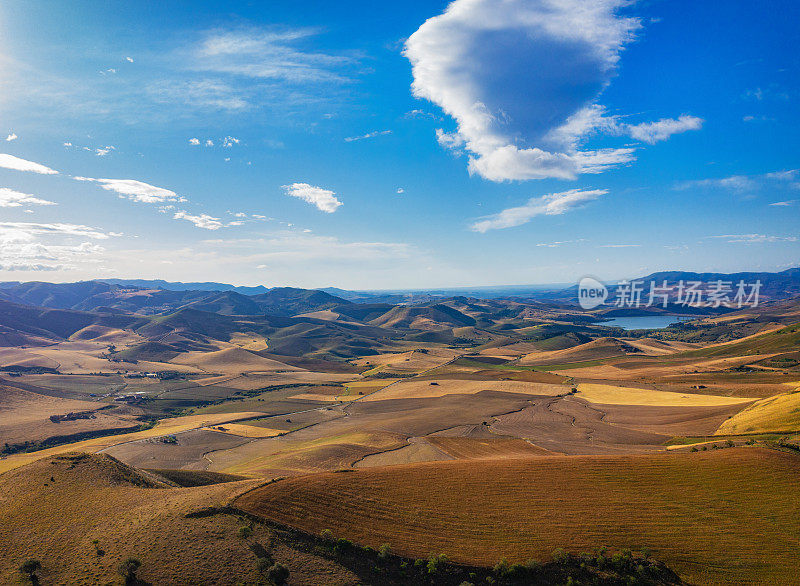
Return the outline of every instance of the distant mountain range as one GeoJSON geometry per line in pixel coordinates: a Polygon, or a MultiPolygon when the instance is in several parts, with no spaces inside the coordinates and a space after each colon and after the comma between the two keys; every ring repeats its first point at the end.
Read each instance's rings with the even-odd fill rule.
{"type": "MultiPolygon", "coordinates": [[[[537,300],[542,302],[574,305],[577,300],[577,285],[482,287],[427,290],[353,291],[330,287],[317,290],[287,287],[268,288],[263,286],[241,287],[215,282],[187,283],[137,279],[104,279],[104,280],[57,284],[42,282],[0,282],[0,300],[55,309],[128,313],[147,315],[172,313],[184,307],[224,315],[260,315],[291,316],[327,310],[345,314],[353,312],[342,308],[350,304],[367,305],[387,311],[395,306],[414,306],[436,304],[452,298],[537,300]]],[[[700,273],[684,271],[661,271],[636,279],[644,282],[647,293],[651,281],[659,285],[666,281],[673,286],[680,282],[699,281],[707,285],[719,280],[732,282],[734,288],[739,281],[749,283],[761,282],[760,298],[764,301],[789,298],[800,295],[800,268],[792,268],[781,272],[700,273]]],[[[610,299],[616,294],[619,284],[609,284],[610,299]]],[[[410,317],[387,316],[386,320],[404,322],[410,317]]],[[[672,291],[670,299],[674,300],[677,291],[672,291]]]]}

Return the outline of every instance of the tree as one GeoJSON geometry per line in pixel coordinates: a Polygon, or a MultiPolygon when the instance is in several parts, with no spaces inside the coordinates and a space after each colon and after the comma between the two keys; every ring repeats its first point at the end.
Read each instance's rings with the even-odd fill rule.
{"type": "Polygon", "coordinates": [[[29,579],[32,584],[38,584],[39,582],[37,574],[41,569],[41,564],[38,560],[34,559],[29,559],[23,563],[19,569],[19,571],[25,575],[29,579]]]}
{"type": "Polygon", "coordinates": [[[285,584],[288,578],[290,573],[287,567],[280,563],[278,561],[268,569],[267,574],[268,578],[275,584],[279,586],[285,584]]]}
{"type": "Polygon", "coordinates": [[[141,566],[141,562],[136,558],[130,557],[119,563],[118,570],[119,574],[123,576],[126,585],[137,583],[137,578],[136,574],[141,566]]]}

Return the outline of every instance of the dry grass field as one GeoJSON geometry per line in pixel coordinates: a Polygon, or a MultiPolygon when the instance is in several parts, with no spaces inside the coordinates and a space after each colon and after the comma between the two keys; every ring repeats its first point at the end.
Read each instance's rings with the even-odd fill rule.
{"type": "Polygon", "coordinates": [[[756,399],[683,393],[600,384],[580,383],[578,387],[577,397],[584,399],[592,403],[622,405],[673,407],[690,406],[718,406],[742,404],[754,401],[756,399]]]}
{"type": "Polygon", "coordinates": [[[334,535],[375,547],[387,542],[397,551],[414,557],[440,552],[457,561],[491,565],[505,555],[510,561],[545,560],[555,548],[564,547],[574,552],[589,551],[601,546],[638,549],[646,546],[692,584],[794,584],[800,556],[800,500],[796,499],[800,472],[800,457],[758,448],[734,448],[693,454],[602,457],[549,457],[507,460],[452,461],[366,469],[346,474],[321,474],[284,480],[250,492],[235,502],[247,511],[315,533],[329,528],[334,535]]]}
{"type": "Polygon", "coordinates": [[[441,397],[446,395],[461,394],[473,394],[483,391],[496,391],[519,394],[526,394],[540,396],[549,396],[562,394],[570,389],[564,386],[544,383],[534,383],[522,381],[491,381],[426,379],[399,382],[378,392],[373,393],[363,399],[362,402],[381,401],[396,399],[412,399],[441,397]]]}
{"type": "Polygon", "coordinates": [[[755,433],[760,432],[795,432],[800,430],[800,389],[793,392],[777,395],[756,402],[746,408],[722,423],[717,431],[717,435],[755,433]]]}

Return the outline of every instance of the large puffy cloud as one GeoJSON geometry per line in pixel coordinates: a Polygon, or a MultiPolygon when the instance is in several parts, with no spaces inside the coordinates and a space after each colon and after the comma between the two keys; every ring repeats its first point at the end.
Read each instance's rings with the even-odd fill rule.
{"type": "Polygon", "coordinates": [[[38,173],[39,174],[57,174],[59,172],[43,165],[8,154],[0,154],[0,167],[14,170],[38,173]]]}
{"type": "Polygon", "coordinates": [[[473,231],[484,233],[490,230],[507,228],[522,225],[539,215],[560,215],[588,201],[593,200],[607,193],[607,190],[586,190],[574,189],[568,191],[531,198],[525,205],[506,209],[498,213],[475,222],[471,227],[473,231]]]}
{"type": "Polygon", "coordinates": [[[644,142],[655,142],[698,123],[695,119],[661,120],[651,127],[622,125],[616,117],[608,116],[597,100],[614,75],[623,47],[632,40],[641,23],[636,19],[618,14],[630,2],[623,0],[455,0],[443,14],[427,20],[406,42],[405,53],[412,65],[414,95],[437,104],[458,123],[456,133],[437,132],[440,144],[469,153],[469,171],[493,181],[551,178],[571,179],[582,173],[598,173],[634,160],[634,149],[628,146],[597,151],[583,148],[583,143],[593,133],[626,134],[644,142]]]}
{"type": "Polygon", "coordinates": [[[122,196],[137,202],[150,203],[160,203],[172,201],[182,202],[186,199],[167,189],[154,186],[140,181],[127,179],[112,179],[81,177],[75,177],[74,179],[80,181],[85,181],[98,183],[103,189],[115,192],[122,196]]]}
{"type": "Polygon", "coordinates": [[[339,206],[344,205],[335,196],[335,192],[305,183],[295,183],[283,186],[287,195],[301,199],[306,202],[316,206],[319,210],[328,213],[332,213],[336,211],[339,206]]]}
{"type": "Polygon", "coordinates": [[[52,205],[56,205],[54,202],[36,197],[33,195],[20,192],[7,188],[0,188],[0,207],[21,207],[27,205],[43,205],[47,206],[52,205]]]}

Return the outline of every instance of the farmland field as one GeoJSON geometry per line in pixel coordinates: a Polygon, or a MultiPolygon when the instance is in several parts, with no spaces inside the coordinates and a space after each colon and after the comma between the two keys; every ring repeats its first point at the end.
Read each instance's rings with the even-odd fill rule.
{"type": "Polygon", "coordinates": [[[316,534],[327,528],[335,535],[376,547],[385,542],[410,557],[442,552],[456,561],[492,565],[502,557],[521,562],[531,558],[545,560],[556,547],[567,547],[575,552],[592,551],[603,546],[618,549],[648,547],[690,582],[702,584],[791,583],[795,578],[795,566],[800,563],[797,485],[800,480],[800,462],[795,456],[754,448],[735,448],[696,454],[607,457],[547,457],[497,461],[441,462],[359,470],[348,474],[324,474],[284,480],[246,494],[235,501],[239,508],[316,534]]]}

